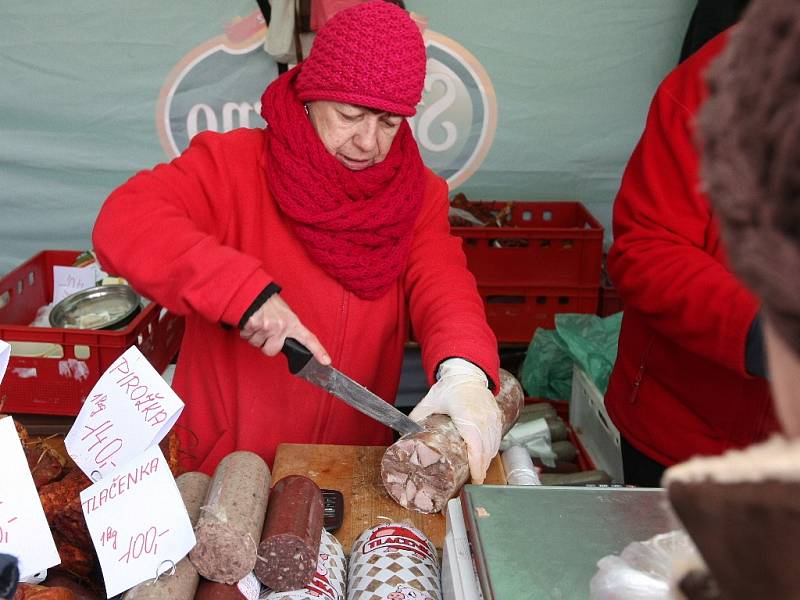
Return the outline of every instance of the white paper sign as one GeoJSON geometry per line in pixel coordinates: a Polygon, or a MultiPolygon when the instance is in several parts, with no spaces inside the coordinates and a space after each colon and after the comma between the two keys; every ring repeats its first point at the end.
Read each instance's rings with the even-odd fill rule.
{"type": "Polygon", "coordinates": [[[10,357],[11,348],[9,343],[0,340],[0,383],[2,383],[4,376],[10,357]]]}
{"type": "Polygon", "coordinates": [[[76,463],[92,480],[96,481],[111,470],[127,462],[164,438],[181,413],[184,404],[136,347],[132,346],[115,361],[100,378],[86,399],[72,427],[65,438],[66,450],[76,463]]]}
{"type": "Polygon", "coordinates": [[[109,598],[168,570],[186,556],[196,543],[191,522],[167,462],[159,447],[155,445],[126,464],[107,473],[103,480],[94,484],[80,493],[83,513],[101,565],[107,593],[109,598]]]}
{"type": "Polygon", "coordinates": [[[11,417],[0,418],[0,499],[0,553],[16,556],[19,560],[20,578],[26,578],[60,563],[60,559],[33,481],[22,446],[11,417]]]}
{"type": "Polygon", "coordinates": [[[77,267],[53,266],[54,281],[53,302],[55,303],[72,294],[96,286],[96,268],[77,267]]]}

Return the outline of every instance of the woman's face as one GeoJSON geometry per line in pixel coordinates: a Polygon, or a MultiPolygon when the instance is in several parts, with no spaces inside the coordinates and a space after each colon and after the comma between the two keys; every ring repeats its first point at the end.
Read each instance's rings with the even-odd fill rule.
{"type": "Polygon", "coordinates": [[[307,108],[310,119],[325,148],[345,166],[354,171],[362,170],[379,163],[385,159],[403,120],[402,116],[359,106],[330,101],[314,101],[307,104],[307,108]]]}

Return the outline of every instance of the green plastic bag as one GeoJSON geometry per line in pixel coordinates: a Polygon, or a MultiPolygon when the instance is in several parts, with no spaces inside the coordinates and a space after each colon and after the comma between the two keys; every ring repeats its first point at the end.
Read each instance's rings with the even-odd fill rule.
{"type": "Polygon", "coordinates": [[[537,329],[527,351],[520,373],[520,381],[529,396],[558,400],[569,400],[571,393],[572,369],[574,362],[583,369],[603,394],[606,390],[609,378],[616,356],[622,312],[603,318],[594,315],[565,313],[555,315],[555,330],[537,329]]]}

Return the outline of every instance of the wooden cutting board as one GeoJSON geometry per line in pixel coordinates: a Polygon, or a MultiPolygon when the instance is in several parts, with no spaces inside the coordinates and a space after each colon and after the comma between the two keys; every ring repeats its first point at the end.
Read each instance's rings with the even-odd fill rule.
{"type": "MultiPolygon", "coordinates": [[[[441,514],[426,515],[407,510],[392,500],[384,490],[380,474],[380,462],[386,448],[379,446],[312,445],[302,444],[282,444],[278,446],[272,472],[273,483],[290,474],[302,474],[314,480],[321,488],[336,489],[342,492],[344,497],[344,514],[342,527],[334,533],[348,555],[355,539],[367,528],[391,521],[409,521],[424,532],[441,552],[445,531],[445,517],[441,514]]],[[[486,480],[486,484],[506,484],[505,474],[500,460],[497,456],[491,463],[486,480]]]]}

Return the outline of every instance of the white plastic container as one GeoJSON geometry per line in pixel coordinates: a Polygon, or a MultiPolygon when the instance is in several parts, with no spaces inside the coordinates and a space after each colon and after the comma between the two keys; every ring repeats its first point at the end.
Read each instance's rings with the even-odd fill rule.
{"type": "Polygon", "coordinates": [[[615,483],[624,484],[621,450],[620,433],[613,424],[606,411],[603,396],[593,382],[578,365],[573,365],[572,390],[569,411],[569,422],[596,468],[606,471],[612,478],[615,483]]]}

